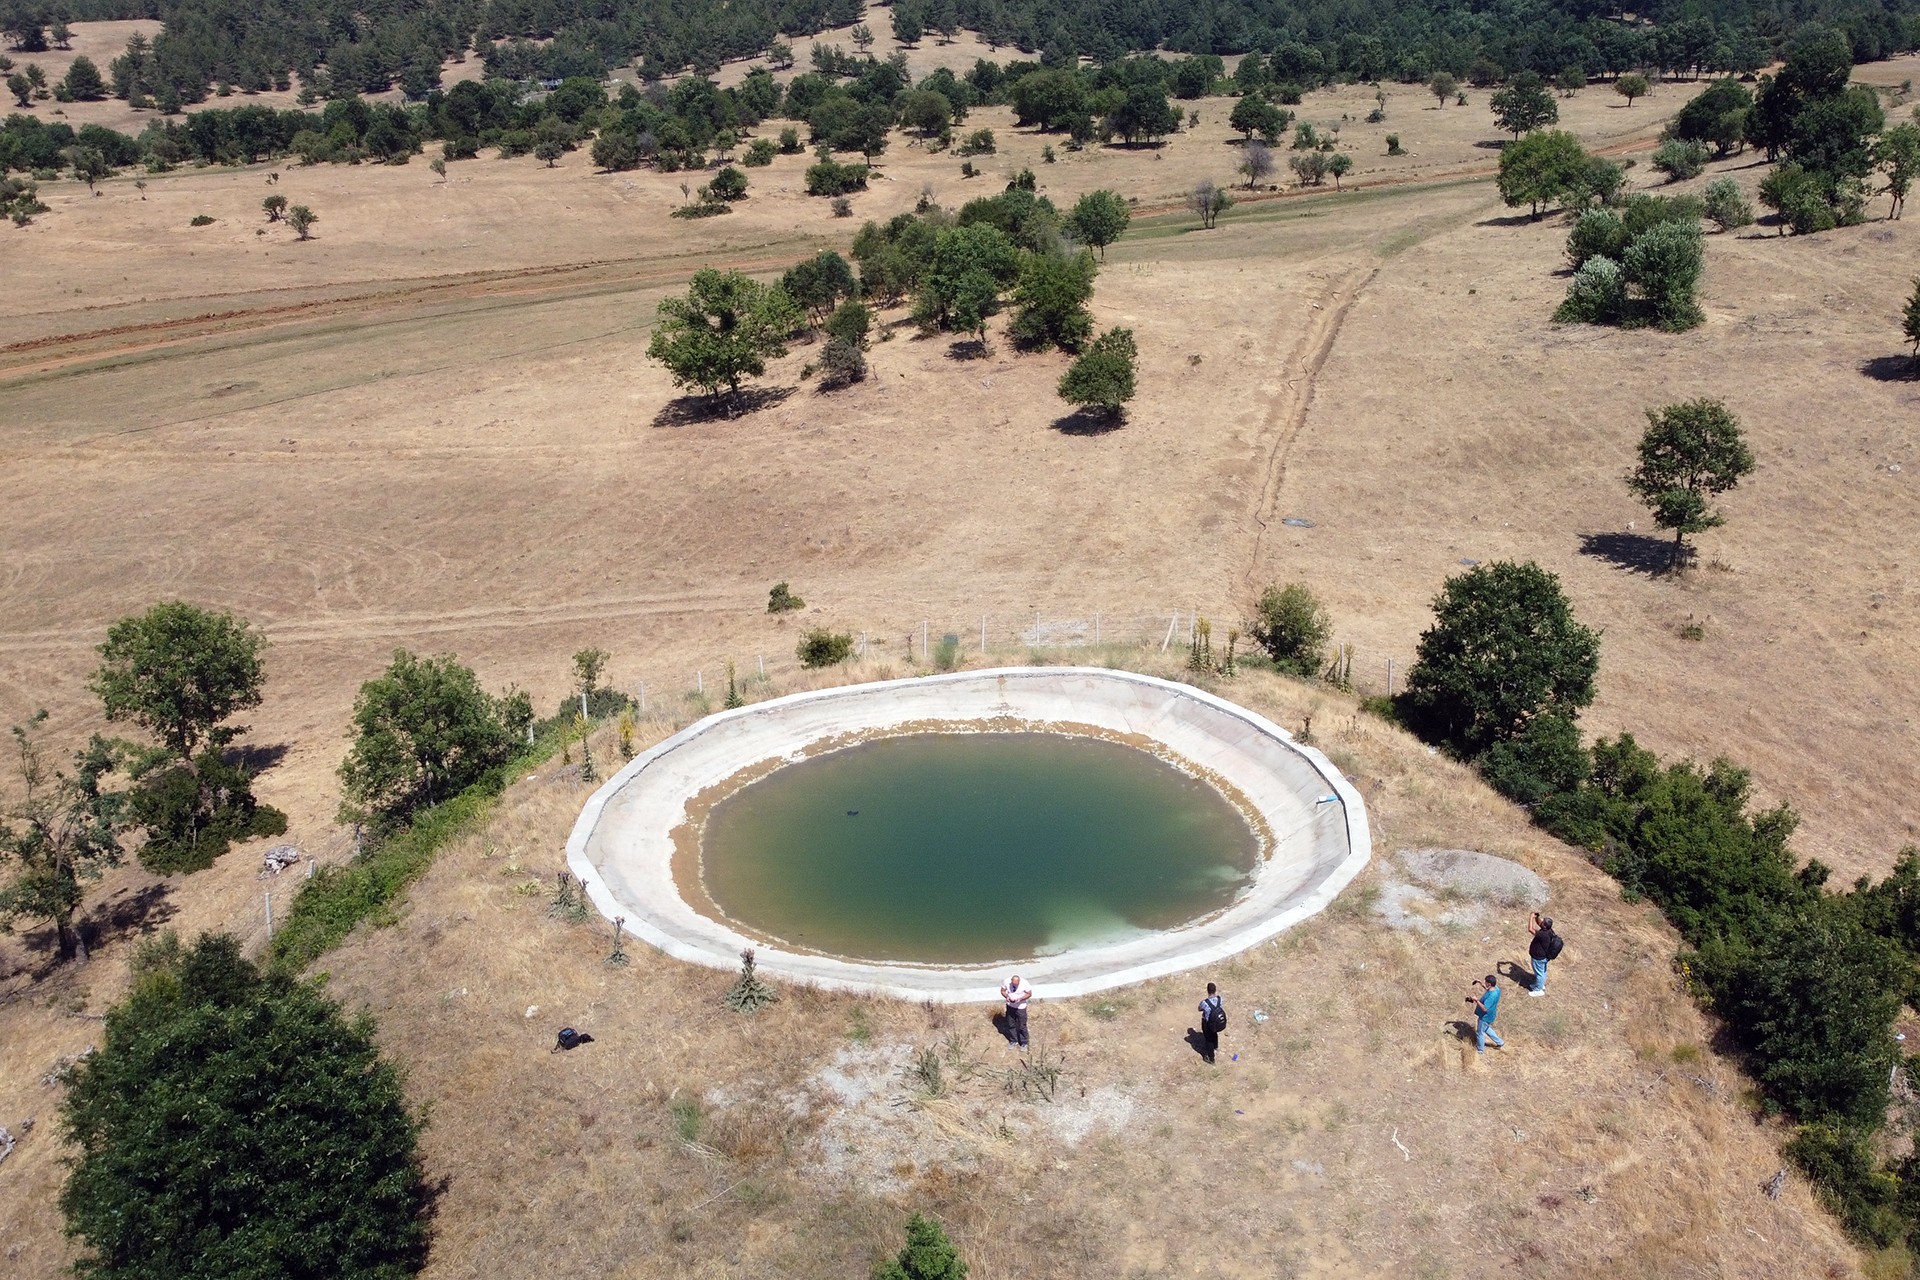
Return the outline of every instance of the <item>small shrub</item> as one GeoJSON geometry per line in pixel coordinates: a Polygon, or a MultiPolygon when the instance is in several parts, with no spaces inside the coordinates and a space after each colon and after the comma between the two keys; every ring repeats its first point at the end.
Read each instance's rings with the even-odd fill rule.
{"type": "Polygon", "coordinates": [[[997,149],[995,136],[991,129],[981,129],[965,136],[954,149],[955,153],[963,157],[995,154],[997,149]]]}
{"type": "Polygon", "coordinates": [[[1594,257],[1607,257],[1617,262],[1623,255],[1628,241],[1625,225],[1617,214],[1607,209],[1590,209],[1580,214],[1568,236],[1567,255],[1572,267],[1577,271],[1594,257]]]}
{"type": "Polygon", "coordinates": [[[837,633],[825,628],[815,628],[803,634],[796,648],[796,655],[804,667],[815,669],[841,664],[849,660],[852,653],[853,637],[848,633],[837,633]]]}
{"type": "Polygon", "coordinates": [[[791,592],[787,582],[783,581],[770,588],[767,612],[775,614],[799,610],[805,607],[805,601],[791,592]]]}
{"type": "Polygon", "coordinates": [[[864,379],[867,372],[867,362],[858,345],[838,336],[828,338],[823,352],[822,365],[827,375],[826,383],[830,386],[844,386],[864,379]]]}
{"type": "Polygon", "coordinates": [[[1305,584],[1293,583],[1283,587],[1271,584],[1260,598],[1248,630],[1252,637],[1267,653],[1278,670],[1301,677],[1312,677],[1321,669],[1331,628],[1327,611],[1305,584]]]}
{"type": "Polygon", "coordinates": [[[1626,300],[1624,275],[1618,263],[1609,257],[1595,256],[1588,259],[1576,273],[1565,298],[1552,318],[1561,323],[1617,324],[1624,314],[1626,300]]]}
{"type": "Polygon", "coordinates": [[[1695,178],[1703,171],[1710,155],[1707,146],[1702,142],[1671,139],[1657,147],[1651,161],[1652,167],[1667,174],[1670,182],[1695,178]]]}
{"type": "Polygon", "coordinates": [[[673,211],[671,217],[685,219],[700,219],[732,213],[731,206],[717,201],[703,200],[683,206],[673,211]]]}
{"type": "Polygon", "coordinates": [[[961,174],[964,179],[969,179],[978,176],[978,171],[971,161],[966,161],[961,167],[961,174]]]}
{"type": "Polygon", "coordinates": [[[874,1272],[874,1280],[966,1280],[968,1268],[938,1222],[914,1213],[907,1223],[905,1246],[895,1258],[889,1260],[874,1272]]]}
{"type": "Polygon", "coordinates": [[[770,165],[778,149],[773,141],[762,138],[751,143],[742,157],[742,164],[748,167],[762,167],[770,165]]]}
{"type": "Polygon", "coordinates": [[[958,664],[960,641],[956,634],[949,633],[944,635],[934,651],[933,662],[935,669],[944,672],[953,671],[958,664]]]}
{"type": "Polygon", "coordinates": [[[785,127],[779,133],[779,153],[784,154],[799,154],[802,150],[797,129],[793,127],[785,127]]]}
{"type": "Polygon", "coordinates": [[[853,216],[853,209],[850,198],[844,197],[835,197],[830,203],[830,209],[835,218],[845,218],[853,216]]]}
{"type": "Polygon", "coordinates": [[[215,219],[208,215],[200,214],[193,217],[189,224],[194,227],[200,227],[210,225],[214,223],[215,219]]]}
{"type": "Polygon", "coordinates": [[[1388,156],[1398,156],[1406,154],[1398,134],[1387,134],[1386,139],[1388,156]]]}
{"type": "Polygon", "coordinates": [[[1723,232],[1735,230],[1753,224],[1754,216],[1752,206],[1744,196],[1735,180],[1729,177],[1722,177],[1710,182],[1703,192],[1704,216],[1723,232]]]}

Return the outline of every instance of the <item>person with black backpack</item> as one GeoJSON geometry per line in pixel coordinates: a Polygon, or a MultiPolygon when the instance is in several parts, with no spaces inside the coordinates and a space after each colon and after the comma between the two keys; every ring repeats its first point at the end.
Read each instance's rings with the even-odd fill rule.
{"type": "Polygon", "coordinates": [[[1535,911],[1531,915],[1528,927],[1532,936],[1529,949],[1533,972],[1533,983],[1528,995],[1536,998],[1544,995],[1548,964],[1559,957],[1564,947],[1564,942],[1555,931],[1553,920],[1535,911]]]}
{"type": "Polygon", "coordinates": [[[1200,1031],[1201,1041],[1200,1052],[1203,1060],[1211,1064],[1215,1062],[1219,1043],[1219,1036],[1226,1028],[1228,1021],[1222,998],[1218,993],[1216,984],[1209,982],[1206,987],[1207,994],[1197,1008],[1201,1016],[1200,1031]]]}

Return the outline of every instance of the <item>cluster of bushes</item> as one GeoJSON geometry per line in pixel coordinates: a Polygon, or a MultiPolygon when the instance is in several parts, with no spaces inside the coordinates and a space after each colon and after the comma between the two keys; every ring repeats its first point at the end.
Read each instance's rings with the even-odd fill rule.
{"type": "Polygon", "coordinates": [[[1591,854],[1633,898],[1654,901],[1678,930],[1688,948],[1678,963],[1693,991],[1723,1019],[1744,1050],[1769,1105],[1801,1123],[1790,1150],[1853,1230],[1879,1246],[1920,1237],[1920,1156],[1888,1164],[1877,1153],[1876,1136],[1885,1119],[1895,1067],[1905,1066],[1892,1032],[1900,1007],[1920,993],[1920,850],[1905,850],[1891,876],[1876,885],[1864,877],[1844,893],[1827,889],[1828,870],[1816,861],[1799,865],[1789,844],[1797,819],[1787,806],[1755,811],[1747,772],[1727,760],[1663,762],[1627,735],[1585,743],[1577,716],[1594,698],[1600,636],[1576,620],[1555,576],[1531,564],[1500,563],[1473,569],[1445,584],[1404,691],[1380,709],[1479,769],[1492,785],[1524,805],[1544,829],[1591,854]]]}
{"type": "Polygon", "coordinates": [[[1620,209],[1600,208],[1581,212],[1569,235],[1567,253],[1575,274],[1566,297],[1553,318],[1562,322],[1635,326],[1652,325],[1674,332],[1697,326],[1703,318],[1694,295],[1703,265],[1702,198],[1687,196],[1667,198],[1636,193],[1620,209]]]}

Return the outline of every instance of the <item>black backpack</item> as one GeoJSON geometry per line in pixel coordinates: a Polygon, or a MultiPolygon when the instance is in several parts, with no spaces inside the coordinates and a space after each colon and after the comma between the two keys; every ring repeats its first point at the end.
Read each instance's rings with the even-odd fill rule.
{"type": "Polygon", "coordinates": [[[1222,1001],[1215,997],[1212,1010],[1206,1021],[1207,1025],[1203,1029],[1216,1033],[1224,1031],[1228,1024],[1228,1017],[1222,1001]]]}
{"type": "Polygon", "coordinates": [[[1564,948],[1564,941],[1556,931],[1550,933],[1546,948],[1546,959],[1550,962],[1558,959],[1564,948]]]}

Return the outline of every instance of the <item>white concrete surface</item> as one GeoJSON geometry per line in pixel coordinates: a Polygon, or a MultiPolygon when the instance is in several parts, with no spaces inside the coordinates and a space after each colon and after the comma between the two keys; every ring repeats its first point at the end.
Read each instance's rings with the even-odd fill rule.
{"type": "Polygon", "coordinates": [[[921,1000],[983,1002],[997,999],[999,985],[1014,968],[1033,985],[1037,999],[1076,996],[1213,964],[1272,937],[1324,908],[1365,867],[1372,849],[1363,800],[1324,756],[1263,717],[1200,689],[1148,676],[1096,668],[1009,668],[903,679],[795,694],[707,717],[636,758],[590,797],[568,842],[568,862],[603,915],[624,917],[631,934],[676,958],[720,968],[737,969],[742,948],[756,946],[760,973],[786,981],[921,1000]],[[1121,941],[980,966],[863,962],[787,950],[758,941],[698,912],[683,899],[672,876],[672,830],[687,820],[687,803],[701,792],[757,763],[798,757],[808,744],[845,734],[870,735],[920,723],[978,723],[984,728],[1019,730],[1080,725],[1150,738],[1227,783],[1264,818],[1273,840],[1249,885],[1227,910],[1193,924],[1121,941]]]}

